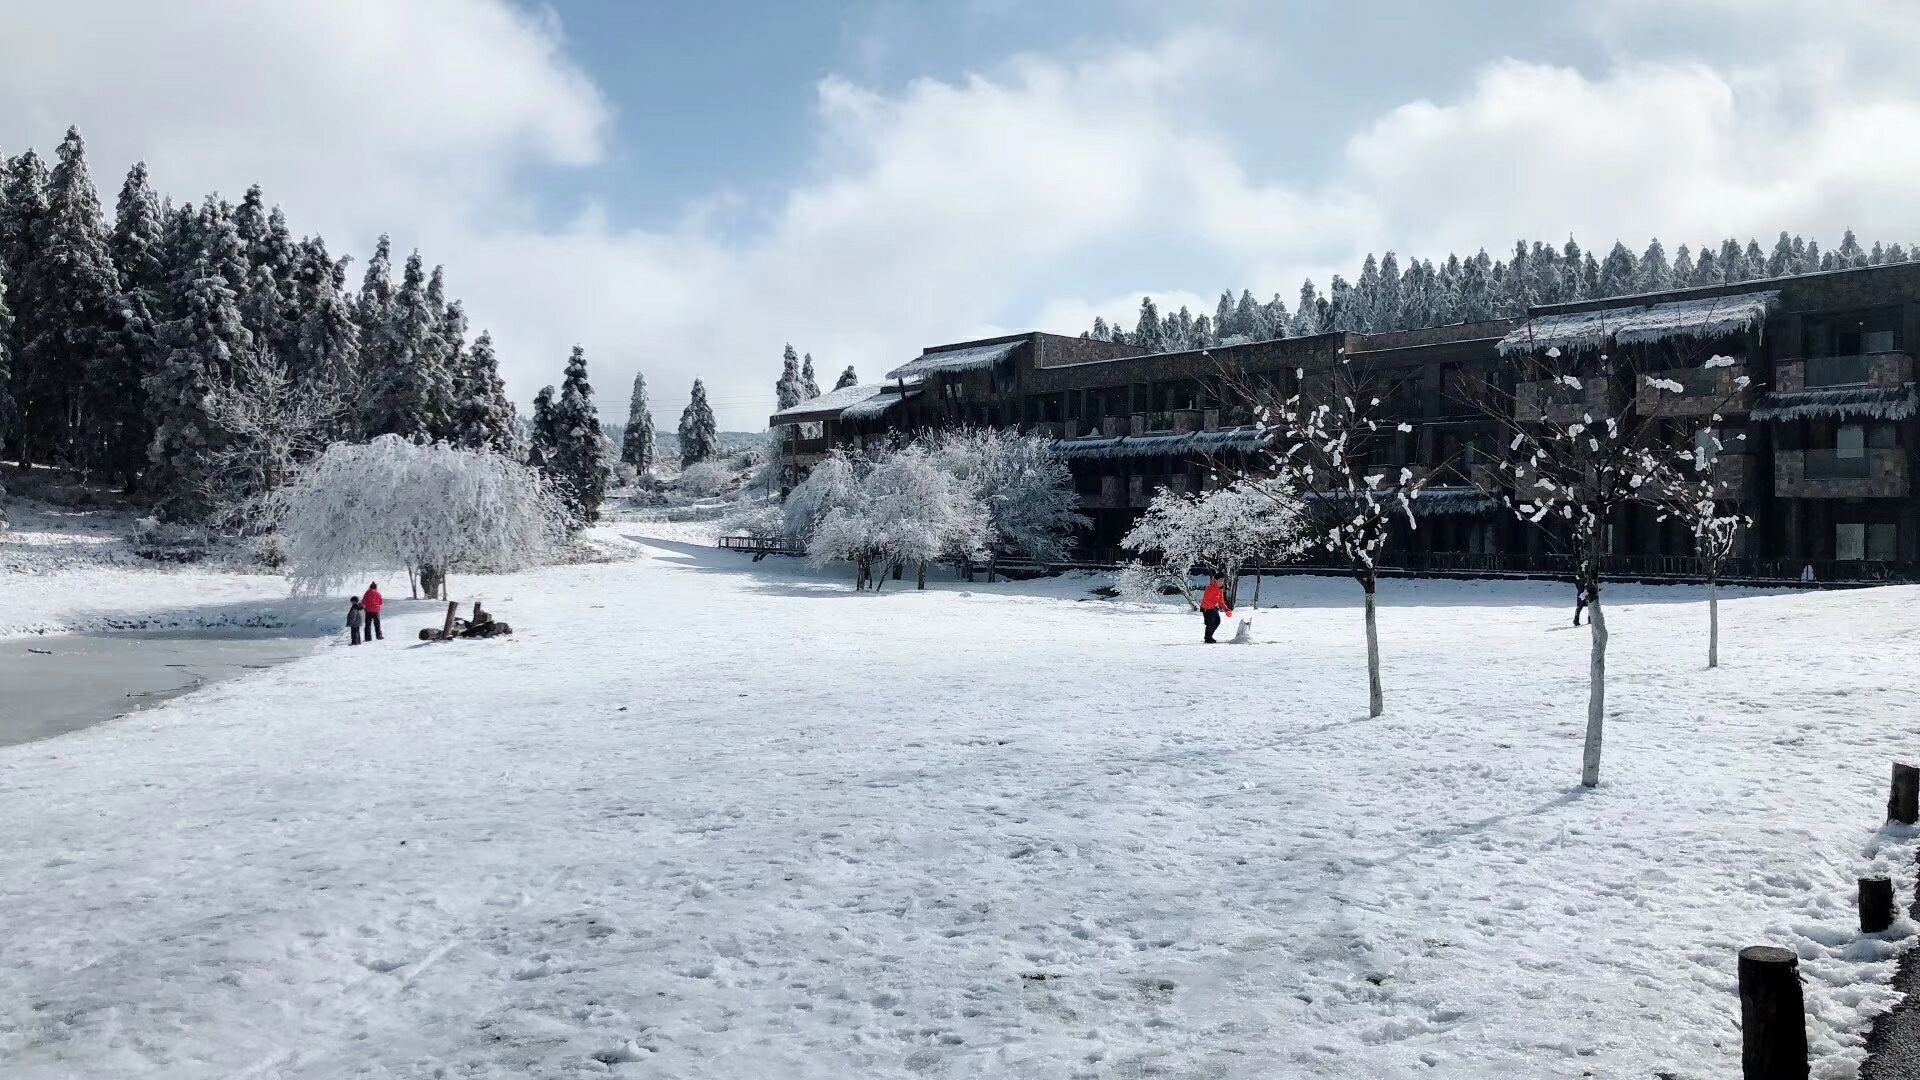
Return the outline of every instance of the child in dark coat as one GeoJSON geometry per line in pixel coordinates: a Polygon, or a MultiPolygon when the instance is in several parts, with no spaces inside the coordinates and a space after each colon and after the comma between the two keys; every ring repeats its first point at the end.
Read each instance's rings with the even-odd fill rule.
{"type": "Polygon", "coordinates": [[[351,598],[347,618],[347,627],[350,633],[350,644],[356,646],[362,643],[362,630],[364,619],[364,610],[361,598],[356,596],[351,598]]]}

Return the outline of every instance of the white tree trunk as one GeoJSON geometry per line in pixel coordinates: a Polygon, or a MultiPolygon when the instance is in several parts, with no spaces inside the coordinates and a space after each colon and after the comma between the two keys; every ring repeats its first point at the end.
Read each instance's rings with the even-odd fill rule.
{"type": "Polygon", "coordinates": [[[1369,717],[1379,717],[1384,710],[1380,655],[1377,628],[1376,605],[1376,594],[1374,589],[1368,587],[1365,592],[1365,622],[1368,657],[1369,695],[1369,717]]]}
{"type": "Polygon", "coordinates": [[[1589,600],[1588,609],[1591,638],[1590,669],[1590,691],[1588,707],[1588,720],[1583,758],[1582,785],[1590,788],[1598,785],[1602,748],[1605,701],[1605,667],[1608,636],[1600,597],[1596,589],[1589,600]]]}
{"type": "Polygon", "coordinates": [[[1708,587],[1709,621],[1710,627],[1707,668],[1712,669],[1718,666],[1718,628],[1717,599],[1718,585],[1717,580],[1709,580],[1708,587]]]}

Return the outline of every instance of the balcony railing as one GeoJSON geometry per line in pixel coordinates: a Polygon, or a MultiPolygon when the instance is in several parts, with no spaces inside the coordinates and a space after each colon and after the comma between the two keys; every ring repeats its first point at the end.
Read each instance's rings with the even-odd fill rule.
{"type": "Polygon", "coordinates": [[[1805,384],[1808,389],[1869,385],[1872,359],[1866,355],[1809,358],[1806,362],[1805,384]]]}
{"type": "Polygon", "coordinates": [[[1817,449],[1805,451],[1805,478],[1812,480],[1832,480],[1867,479],[1871,472],[1871,461],[1864,450],[1817,449]]]}
{"type": "Polygon", "coordinates": [[[1148,412],[1144,414],[1144,432],[1170,432],[1175,430],[1176,421],[1174,411],[1148,412]]]}

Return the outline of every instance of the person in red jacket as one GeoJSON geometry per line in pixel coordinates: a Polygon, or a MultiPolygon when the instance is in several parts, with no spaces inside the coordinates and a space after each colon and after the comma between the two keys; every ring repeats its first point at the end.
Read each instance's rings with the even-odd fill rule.
{"type": "Polygon", "coordinates": [[[377,582],[371,582],[362,599],[362,605],[365,614],[366,628],[365,640],[370,641],[378,639],[383,640],[380,615],[383,604],[383,598],[377,587],[377,582]]]}
{"type": "Polygon", "coordinates": [[[1216,643],[1214,635],[1221,624],[1223,616],[1232,618],[1232,611],[1227,605],[1224,595],[1224,580],[1219,574],[1212,574],[1203,596],[1200,606],[1204,624],[1204,643],[1216,643]]]}

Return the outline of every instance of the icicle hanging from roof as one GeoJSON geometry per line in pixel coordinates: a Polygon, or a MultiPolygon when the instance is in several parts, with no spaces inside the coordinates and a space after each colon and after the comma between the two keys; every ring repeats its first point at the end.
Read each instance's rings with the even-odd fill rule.
{"type": "Polygon", "coordinates": [[[1763,325],[1769,311],[1778,301],[1779,291],[1771,290],[1742,294],[1537,316],[1522,322],[1497,345],[1502,356],[1557,348],[1568,353],[1601,349],[1610,341],[1623,345],[1648,343],[1676,338],[1710,339],[1738,334],[1763,325]]]}
{"type": "Polygon", "coordinates": [[[1752,420],[1775,422],[1841,418],[1895,421],[1911,419],[1916,413],[1916,399],[1913,386],[1909,384],[1899,387],[1848,388],[1769,393],[1761,396],[1750,412],[1752,420]]]}

